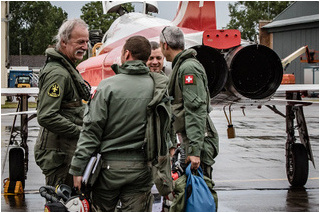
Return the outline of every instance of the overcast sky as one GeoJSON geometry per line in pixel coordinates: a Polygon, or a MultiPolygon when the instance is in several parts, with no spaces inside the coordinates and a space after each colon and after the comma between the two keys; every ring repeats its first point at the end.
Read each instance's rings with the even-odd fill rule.
{"type": "MultiPolygon", "coordinates": [[[[68,13],[68,17],[69,19],[74,18],[79,18],[82,13],[81,10],[82,6],[91,1],[51,1],[51,4],[55,6],[61,7],[62,9],[68,13]]],[[[178,4],[178,1],[157,1],[159,9],[159,14],[154,14],[156,17],[167,19],[172,21],[176,13],[178,4]]],[[[230,19],[229,15],[228,4],[231,1],[216,1],[217,26],[217,29],[221,29],[227,25],[230,19]]]]}

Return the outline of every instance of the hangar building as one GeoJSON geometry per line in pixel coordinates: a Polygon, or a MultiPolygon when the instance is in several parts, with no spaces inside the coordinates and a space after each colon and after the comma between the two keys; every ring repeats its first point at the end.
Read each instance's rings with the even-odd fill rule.
{"type": "MultiPolygon", "coordinates": [[[[262,31],[266,31],[270,36],[269,46],[278,54],[281,59],[283,59],[301,47],[307,45],[310,50],[315,50],[316,54],[315,58],[318,59],[319,43],[319,1],[298,1],[294,2],[281,13],[270,23],[262,27],[262,31]]],[[[301,63],[299,57],[288,66],[284,74],[295,74],[295,83],[310,83],[310,74],[313,75],[312,83],[319,83],[319,63],[310,64],[306,63],[301,63]]]]}

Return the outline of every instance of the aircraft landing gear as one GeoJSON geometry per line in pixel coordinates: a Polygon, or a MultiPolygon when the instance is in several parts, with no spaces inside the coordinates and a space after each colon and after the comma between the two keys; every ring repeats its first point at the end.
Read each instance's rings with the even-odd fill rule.
{"type": "Polygon", "coordinates": [[[306,184],[308,177],[308,172],[309,168],[308,163],[308,157],[307,152],[303,144],[302,144],[295,143],[288,146],[292,146],[291,147],[287,149],[287,159],[286,166],[287,176],[289,183],[293,186],[303,186],[306,184]]]}
{"type": "MultiPolygon", "coordinates": [[[[4,168],[7,156],[9,152],[9,178],[4,180],[5,193],[23,193],[25,185],[25,181],[27,177],[29,156],[29,150],[27,142],[28,134],[28,122],[32,119],[36,117],[36,114],[30,116],[29,118],[27,114],[20,114],[21,126],[20,131],[15,130],[15,125],[18,114],[14,116],[13,124],[11,130],[9,142],[6,153],[5,159],[2,165],[2,176],[3,174],[4,168]],[[21,142],[17,142],[16,138],[19,134],[21,137],[21,142]]],[[[17,108],[16,113],[28,111],[28,101],[29,95],[25,94],[21,94],[16,98],[19,100],[17,108]]]]}
{"type": "MultiPolygon", "coordinates": [[[[287,134],[286,149],[286,168],[287,176],[289,183],[293,186],[303,186],[307,183],[309,167],[308,160],[312,161],[314,166],[315,166],[308,133],[302,105],[296,104],[294,102],[290,102],[286,107],[286,130],[287,134]],[[295,131],[296,127],[298,130],[301,143],[296,143],[295,131]],[[296,118],[297,126],[294,125],[294,120],[296,118]]],[[[288,92],[286,95],[286,99],[291,100],[301,100],[300,92],[288,92]]]]}

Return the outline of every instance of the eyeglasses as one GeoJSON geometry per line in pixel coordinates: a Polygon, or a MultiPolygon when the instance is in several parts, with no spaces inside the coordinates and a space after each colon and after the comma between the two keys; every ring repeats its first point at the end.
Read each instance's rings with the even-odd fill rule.
{"type": "Polygon", "coordinates": [[[168,45],[168,43],[164,35],[164,32],[167,27],[167,26],[164,28],[163,28],[162,32],[161,32],[165,41],[165,43],[167,43],[168,45]]]}

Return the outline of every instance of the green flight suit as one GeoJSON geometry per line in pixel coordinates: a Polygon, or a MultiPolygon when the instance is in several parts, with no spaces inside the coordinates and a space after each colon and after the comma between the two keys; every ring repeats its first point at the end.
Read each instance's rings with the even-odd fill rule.
{"type": "Polygon", "coordinates": [[[147,114],[147,106],[153,97],[154,83],[149,74],[149,68],[141,61],[137,60],[135,61],[127,61],[121,67],[113,68],[118,75],[102,80],[96,90],[92,98],[86,107],[83,127],[74,157],[71,164],[70,174],[78,176],[82,176],[92,154],[96,152],[100,152],[102,156],[102,167],[91,192],[94,209],[101,211],[114,211],[119,199],[122,204],[122,211],[151,211],[152,207],[153,197],[151,193],[151,188],[153,184],[152,178],[151,167],[146,160],[145,145],[145,138],[147,114]]]}
{"type": "Polygon", "coordinates": [[[187,156],[196,156],[200,157],[202,165],[204,170],[204,174],[211,178],[211,167],[214,163],[214,159],[217,155],[219,146],[218,139],[218,134],[209,116],[210,110],[210,98],[207,84],[207,78],[205,70],[199,61],[195,57],[196,51],[192,49],[188,49],[179,53],[174,59],[172,64],[173,68],[168,88],[170,96],[173,96],[174,100],[172,101],[173,121],[174,119],[173,126],[176,133],[180,134],[183,140],[181,145],[186,151],[187,156]]]}
{"type": "Polygon", "coordinates": [[[41,127],[34,149],[34,153],[36,162],[43,172],[46,177],[46,184],[54,186],[63,183],[73,187],[73,178],[68,172],[72,157],[74,153],[81,129],[84,110],[84,106],[82,102],[83,97],[79,96],[79,89],[76,84],[84,80],[76,69],[74,64],[63,55],[52,48],[46,49],[47,62],[40,72],[39,83],[39,96],[37,108],[37,119],[41,127]],[[75,82],[74,77],[78,82],[75,82]]]}
{"type": "MultiPolygon", "coordinates": [[[[208,186],[214,197],[216,204],[218,203],[218,198],[216,193],[213,189],[214,183],[212,180],[212,169],[211,167],[214,163],[214,158],[218,155],[219,147],[219,141],[218,134],[213,124],[209,115],[210,111],[210,99],[206,73],[202,65],[195,57],[196,51],[192,49],[188,49],[179,53],[174,59],[172,64],[173,69],[169,83],[168,91],[170,96],[173,96],[174,100],[172,101],[173,123],[174,131],[182,137],[181,147],[185,149],[187,156],[196,156],[200,157],[201,162],[200,166],[202,167],[204,176],[208,186]]],[[[175,187],[174,190],[175,196],[169,211],[184,211],[185,191],[186,179],[184,174],[174,182],[175,187]]]]}

